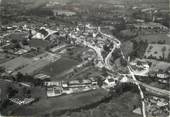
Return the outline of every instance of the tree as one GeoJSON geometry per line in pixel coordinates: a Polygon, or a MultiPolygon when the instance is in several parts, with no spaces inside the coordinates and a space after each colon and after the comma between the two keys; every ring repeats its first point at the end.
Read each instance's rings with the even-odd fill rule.
{"type": "Polygon", "coordinates": [[[165,56],[166,46],[165,46],[161,49],[162,53],[163,60],[165,60],[165,56]]]}
{"type": "Polygon", "coordinates": [[[105,44],[103,47],[103,49],[107,52],[111,51],[110,50],[110,48],[105,44]]]}
{"type": "Polygon", "coordinates": [[[107,70],[104,66],[102,69],[102,72],[103,76],[106,76],[104,77],[108,76],[107,70]]]}
{"type": "Polygon", "coordinates": [[[121,57],[121,53],[120,49],[115,49],[115,50],[112,54],[112,60],[114,61],[120,57],[121,57]]]}
{"type": "Polygon", "coordinates": [[[22,73],[18,72],[16,76],[16,79],[18,82],[22,81],[24,75],[22,73]]]}
{"type": "Polygon", "coordinates": [[[123,60],[123,57],[121,57],[120,62],[123,67],[126,67],[128,63],[127,62],[124,58],[123,60]]]}
{"type": "Polygon", "coordinates": [[[29,45],[28,41],[25,39],[23,41],[22,39],[22,44],[25,45],[29,45]]]}
{"type": "Polygon", "coordinates": [[[170,51],[167,58],[167,61],[170,62],[170,51]]]}
{"type": "Polygon", "coordinates": [[[4,99],[6,100],[3,100],[2,104],[0,106],[0,110],[6,109],[11,103],[9,99],[4,99]]]}
{"type": "Polygon", "coordinates": [[[43,82],[41,81],[43,80],[38,79],[34,79],[34,85],[37,86],[41,86],[43,82]]]}
{"type": "Polygon", "coordinates": [[[7,88],[8,98],[14,97],[18,92],[18,90],[11,88],[13,87],[9,87],[7,88]]]}
{"type": "Polygon", "coordinates": [[[97,80],[97,83],[99,87],[102,87],[103,83],[103,80],[100,76],[97,80]]]}
{"type": "Polygon", "coordinates": [[[26,93],[27,93],[27,97],[31,97],[31,90],[29,88],[26,93]]]}
{"type": "Polygon", "coordinates": [[[5,72],[5,68],[4,67],[0,67],[0,74],[5,72]]]}

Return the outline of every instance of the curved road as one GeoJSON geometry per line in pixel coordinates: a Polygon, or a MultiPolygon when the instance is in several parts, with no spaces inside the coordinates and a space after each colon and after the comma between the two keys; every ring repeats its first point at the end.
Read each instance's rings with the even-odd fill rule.
{"type": "MultiPolygon", "coordinates": [[[[135,83],[137,86],[140,93],[140,94],[142,101],[142,113],[143,117],[146,117],[146,112],[144,99],[144,95],[142,90],[138,82],[137,81],[133,72],[131,69],[131,68],[129,65],[127,66],[132,77],[135,82],[135,83]]],[[[113,42],[115,45],[110,53],[108,55],[105,60],[106,61],[106,65],[110,66],[109,67],[110,70],[111,66],[109,63],[109,62],[112,54],[115,49],[115,46],[118,48],[120,48],[121,42],[116,38],[112,36],[105,34],[101,32],[100,28],[99,27],[99,32],[105,36],[107,36],[109,38],[113,39],[113,42]]],[[[125,57],[122,51],[121,52],[122,56],[125,60],[125,57]]]]}
{"type": "MultiPolygon", "coordinates": [[[[98,32],[102,34],[102,35],[107,37],[113,44],[114,42],[114,45],[112,49],[106,57],[105,60],[103,57],[101,53],[101,49],[99,47],[91,45],[91,43],[84,41],[83,40],[83,45],[84,45],[94,50],[96,53],[100,62],[102,62],[103,66],[109,70],[112,71],[112,67],[110,63],[110,60],[112,56],[112,54],[116,48],[119,48],[121,50],[121,54],[124,60],[125,59],[127,61],[125,57],[123,52],[120,47],[121,46],[121,42],[115,37],[104,33],[102,32],[100,26],[98,29],[98,32]]],[[[141,85],[147,88],[148,85],[139,81],[135,78],[134,71],[128,63],[127,69],[128,68],[130,75],[131,73],[132,79],[137,86],[140,93],[140,94],[142,101],[142,113],[143,117],[146,117],[146,112],[145,108],[144,95],[142,90],[140,86],[141,85]]],[[[156,91],[164,93],[170,93],[166,91],[167,92],[161,92],[163,91],[157,88],[151,87],[154,88],[156,91]]],[[[71,34],[70,36],[75,39],[80,39],[74,35],[71,34]]],[[[47,35],[49,36],[55,33],[52,33],[47,35]]]]}

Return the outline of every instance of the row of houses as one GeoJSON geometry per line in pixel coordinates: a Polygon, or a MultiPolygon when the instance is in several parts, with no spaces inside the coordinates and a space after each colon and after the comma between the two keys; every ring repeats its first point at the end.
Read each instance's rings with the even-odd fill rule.
{"type": "Polygon", "coordinates": [[[160,23],[151,22],[145,23],[147,22],[139,22],[141,23],[136,23],[128,26],[133,27],[131,29],[143,31],[145,31],[142,33],[146,32],[144,33],[148,32],[152,32],[152,33],[156,32],[157,34],[157,32],[162,33],[167,33],[169,31],[168,27],[165,26],[160,24],[160,23]]]}
{"type": "Polygon", "coordinates": [[[97,81],[90,79],[88,80],[80,80],[82,81],[78,80],[68,81],[69,82],[65,81],[58,81],[54,82],[56,81],[45,82],[44,85],[46,87],[47,91],[47,97],[51,97],[58,96],[65,94],[69,94],[83,92],[93,90],[98,88],[98,84],[97,81]]]}
{"type": "Polygon", "coordinates": [[[92,78],[78,80],[66,81],[50,81],[44,82],[44,86],[45,86],[47,90],[46,89],[47,93],[47,97],[52,97],[59,96],[64,94],[68,94],[79,93],[88,91],[97,89],[101,87],[102,88],[108,90],[111,88],[114,88],[118,83],[119,82],[126,82],[128,81],[126,76],[121,76],[119,77],[111,76],[110,75],[106,77],[99,80],[98,78],[90,77],[92,78]]]}

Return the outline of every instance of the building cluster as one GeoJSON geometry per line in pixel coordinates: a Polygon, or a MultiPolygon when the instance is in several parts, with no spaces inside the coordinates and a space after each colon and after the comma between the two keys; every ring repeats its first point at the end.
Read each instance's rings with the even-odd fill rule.
{"type": "MultiPolygon", "coordinates": [[[[169,117],[169,103],[167,99],[158,97],[156,96],[148,96],[145,100],[146,107],[146,111],[148,116],[157,117],[169,117]]],[[[142,114],[142,112],[140,108],[137,108],[133,110],[133,113],[140,115],[142,114]]]]}
{"type": "Polygon", "coordinates": [[[134,30],[133,31],[141,32],[139,33],[144,35],[145,34],[150,34],[163,33],[167,33],[169,31],[168,27],[165,26],[159,23],[151,22],[137,22],[139,23],[130,24],[129,26],[133,28],[130,28],[134,30]]]}
{"type": "Polygon", "coordinates": [[[70,94],[83,92],[93,90],[98,88],[98,86],[97,81],[93,80],[94,79],[84,80],[85,79],[81,80],[82,81],[78,80],[68,81],[54,82],[56,81],[50,82],[52,81],[48,82],[45,82],[44,84],[47,88],[47,96],[50,97],[59,96],[65,94],[70,94]]]}
{"type": "Polygon", "coordinates": [[[62,95],[67,94],[71,94],[85,92],[97,89],[102,88],[106,90],[110,90],[110,88],[114,88],[117,84],[121,82],[122,83],[129,82],[128,77],[131,77],[127,75],[118,75],[120,76],[114,75],[108,75],[107,77],[99,79],[98,78],[90,77],[87,79],[76,80],[66,81],[48,81],[44,82],[44,86],[46,87],[47,95],[47,97],[53,97],[62,95]]]}
{"type": "Polygon", "coordinates": [[[149,73],[149,77],[153,78],[157,81],[162,84],[167,84],[167,86],[170,82],[169,83],[170,77],[170,70],[168,69],[164,71],[163,70],[159,70],[153,71],[149,73]]]}
{"type": "Polygon", "coordinates": [[[135,59],[137,60],[130,62],[130,64],[134,71],[134,74],[137,76],[148,76],[150,66],[149,68],[149,66],[147,62],[139,59],[135,59]]]}
{"type": "Polygon", "coordinates": [[[148,112],[148,115],[157,116],[161,116],[168,117],[169,113],[169,103],[167,99],[166,101],[166,99],[154,96],[150,96],[145,99],[147,112],[148,112]]]}
{"type": "Polygon", "coordinates": [[[22,55],[29,52],[33,49],[35,49],[29,45],[28,42],[29,33],[21,26],[14,26],[16,25],[12,26],[1,27],[1,30],[4,30],[4,32],[8,32],[0,36],[0,51],[2,52],[6,52],[17,55],[22,55]],[[13,28],[14,27],[16,28],[13,28]]]}

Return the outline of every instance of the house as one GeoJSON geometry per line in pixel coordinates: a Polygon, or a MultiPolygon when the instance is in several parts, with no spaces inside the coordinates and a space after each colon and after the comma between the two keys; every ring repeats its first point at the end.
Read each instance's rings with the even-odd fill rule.
{"type": "Polygon", "coordinates": [[[47,95],[48,97],[52,97],[59,96],[63,94],[63,88],[58,86],[49,86],[51,87],[47,87],[47,95]]]}
{"type": "Polygon", "coordinates": [[[169,75],[165,73],[157,73],[157,77],[161,79],[165,79],[169,77],[169,75]]]}
{"type": "Polygon", "coordinates": [[[128,76],[124,75],[121,75],[120,78],[120,82],[123,83],[129,82],[128,76]]]}
{"type": "Polygon", "coordinates": [[[89,80],[80,80],[82,81],[77,80],[73,80],[73,81],[68,82],[68,87],[73,88],[80,88],[85,87],[91,85],[91,81],[89,80]]]}
{"type": "Polygon", "coordinates": [[[116,86],[116,82],[115,79],[114,79],[110,76],[108,76],[104,81],[103,89],[104,88],[108,88],[115,87],[116,86]]]}
{"type": "Polygon", "coordinates": [[[34,76],[35,79],[39,79],[43,81],[49,81],[50,80],[50,76],[48,75],[42,74],[38,74],[34,76]]]}
{"type": "Polygon", "coordinates": [[[53,86],[62,87],[62,82],[50,81],[48,82],[44,82],[44,86],[49,87],[53,86]]]}
{"type": "Polygon", "coordinates": [[[64,81],[62,81],[62,87],[64,88],[68,88],[69,84],[68,86],[68,82],[64,81]]]}
{"type": "Polygon", "coordinates": [[[63,94],[70,94],[74,93],[72,89],[67,87],[63,87],[63,94]]]}
{"type": "Polygon", "coordinates": [[[164,100],[165,99],[161,99],[157,101],[157,106],[162,107],[167,106],[169,103],[164,100]]]}
{"type": "Polygon", "coordinates": [[[61,15],[67,16],[67,17],[76,15],[76,12],[65,10],[53,10],[53,12],[54,16],[61,15]]]}
{"type": "Polygon", "coordinates": [[[162,25],[158,23],[150,22],[146,23],[139,23],[132,25],[135,27],[133,28],[146,30],[149,29],[153,29],[151,30],[155,29],[158,29],[166,31],[168,31],[168,28],[167,27],[162,25]]]}

